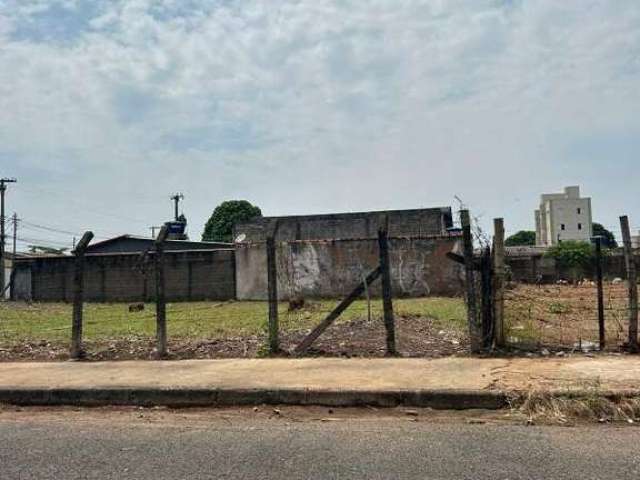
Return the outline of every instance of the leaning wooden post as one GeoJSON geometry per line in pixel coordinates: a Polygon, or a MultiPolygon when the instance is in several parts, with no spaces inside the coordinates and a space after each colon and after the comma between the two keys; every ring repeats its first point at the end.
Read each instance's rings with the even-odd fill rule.
{"type": "Polygon", "coordinates": [[[74,359],[79,359],[85,357],[85,352],[82,346],[83,312],[83,286],[85,250],[95,234],[89,231],[82,236],[74,251],[75,261],[73,296],[72,340],[70,350],[70,357],[74,359]]]}
{"type": "Polygon", "coordinates": [[[629,292],[629,337],[628,341],[630,350],[637,352],[638,348],[638,296],[637,273],[637,269],[633,253],[629,221],[628,216],[621,216],[620,219],[624,248],[625,260],[629,292]]]}
{"type": "Polygon", "coordinates": [[[482,351],[482,334],[479,319],[477,303],[475,265],[473,241],[471,230],[470,214],[468,210],[460,210],[461,225],[463,232],[463,252],[465,268],[465,276],[466,290],[465,288],[469,331],[471,352],[478,353],[482,351]]]}
{"type": "Polygon", "coordinates": [[[386,337],[387,355],[397,355],[395,332],[395,324],[393,311],[392,294],[388,240],[388,217],[384,216],[380,224],[378,231],[379,257],[381,273],[384,321],[386,332],[386,337]]]}
{"type": "Polygon", "coordinates": [[[496,347],[504,347],[505,343],[504,312],[504,295],[505,273],[505,239],[504,220],[501,218],[495,218],[494,223],[493,256],[494,283],[493,286],[493,303],[494,337],[496,347]]]}
{"type": "Polygon", "coordinates": [[[277,262],[275,237],[277,233],[278,223],[276,222],[271,228],[266,240],[268,296],[269,310],[268,328],[269,332],[269,351],[272,355],[279,352],[279,330],[278,307],[277,270],[277,262]]]}
{"type": "Polygon", "coordinates": [[[156,353],[158,358],[164,358],[167,354],[167,333],[166,310],[165,284],[164,271],[164,242],[166,241],[169,231],[165,224],[161,229],[155,241],[155,253],[154,257],[156,286],[156,353]]]}

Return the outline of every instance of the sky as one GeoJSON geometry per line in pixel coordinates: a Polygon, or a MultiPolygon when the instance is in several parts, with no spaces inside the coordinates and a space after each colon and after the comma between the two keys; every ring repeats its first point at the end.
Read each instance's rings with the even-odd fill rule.
{"type": "Polygon", "coordinates": [[[90,229],[101,239],[124,233],[150,235],[149,228],[172,218],[171,194],[182,191],[191,239],[199,239],[206,219],[222,200],[246,199],[260,206],[266,216],[447,206],[459,208],[457,196],[487,230],[494,217],[505,217],[507,233],[534,228],[534,213],[540,194],[560,191],[567,185],[581,185],[584,195],[592,197],[594,218],[619,234],[619,215],[630,215],[632,228],[640,230],[640,3],[636,0],[277,0],[0,0],[0,176],[18,178],[7,192],[7,216],[15,212],[23,221],[19,226],[20,249],[28,244],[69,245],[73,236],[90,229]]]}

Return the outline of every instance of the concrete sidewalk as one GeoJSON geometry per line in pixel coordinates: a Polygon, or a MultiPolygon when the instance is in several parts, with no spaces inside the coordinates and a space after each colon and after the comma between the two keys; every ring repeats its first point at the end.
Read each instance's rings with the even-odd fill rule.
{"type": "Polygon", "coordinates": [[[383,406],[406,405],[439,408],[498,408],[504,405],[508,397],[534,389],[576,394],[595,388],[607,394],[640,395],[640,357],[624,356],[598,356],[593,358],[576,356],[567,358],[505,359],[449,358],[435,360],[415,359],[288,359],[152,361],[28,363],[0,363],[0,402],[27,405],[169,405],[174,406],[272,404],[314,404],[338,406],[372,405],[383,406]]]}

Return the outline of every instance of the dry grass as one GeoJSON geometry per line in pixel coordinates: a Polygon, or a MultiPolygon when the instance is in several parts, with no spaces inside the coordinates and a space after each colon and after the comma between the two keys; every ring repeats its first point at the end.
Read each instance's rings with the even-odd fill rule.
{"type": "Polygon", "coordinates": [[[566,425],[579,421],[604,422],[620,422],[633,423],[640,422],[640,397],[623,397],[619,398],[608,396],[601,390],[598,383],[585,384],[580,393],[553,394],[547,391],[537,390],[530,391],[524,397],[514,400],[512,405],[514,409],[528,418],[528,423],[557,424],[566,425]]]}
{"type": "MultiPolygon", "coordinates": [[[[598,341],[597,291],[594,285],[547,285],[539,286],[519,284],[515,289],[507,291],[505,298],[505,321],[509,343],[535,347],[546,346],[567,349],[579,349],[583,346],[589,345],[594,346],[598,341]]],[[[615,284],[607,283],[605,287],[605,325],[607,348],[617,349],[627,338],[628,311],[627,288],[625,284],[615,284]]]]}

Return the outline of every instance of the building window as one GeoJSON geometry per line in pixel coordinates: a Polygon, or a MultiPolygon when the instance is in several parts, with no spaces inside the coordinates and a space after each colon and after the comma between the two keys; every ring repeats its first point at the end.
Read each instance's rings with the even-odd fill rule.
{"type": "Polygon", "coordinates": [[[561,224],[561,230],[564,231],[565,231],[566,227],[565,228],[565,224],[561,224]]]}
{"type": "Polygon", "coordinates": [[[581,208],[577,208],[577,214],[580,215],[581,213],[581,208]]]}
{"type": "Polygon", "coordinates": [[[578,223],[578,230],[582,230],[582,223],[578,223]]]}

